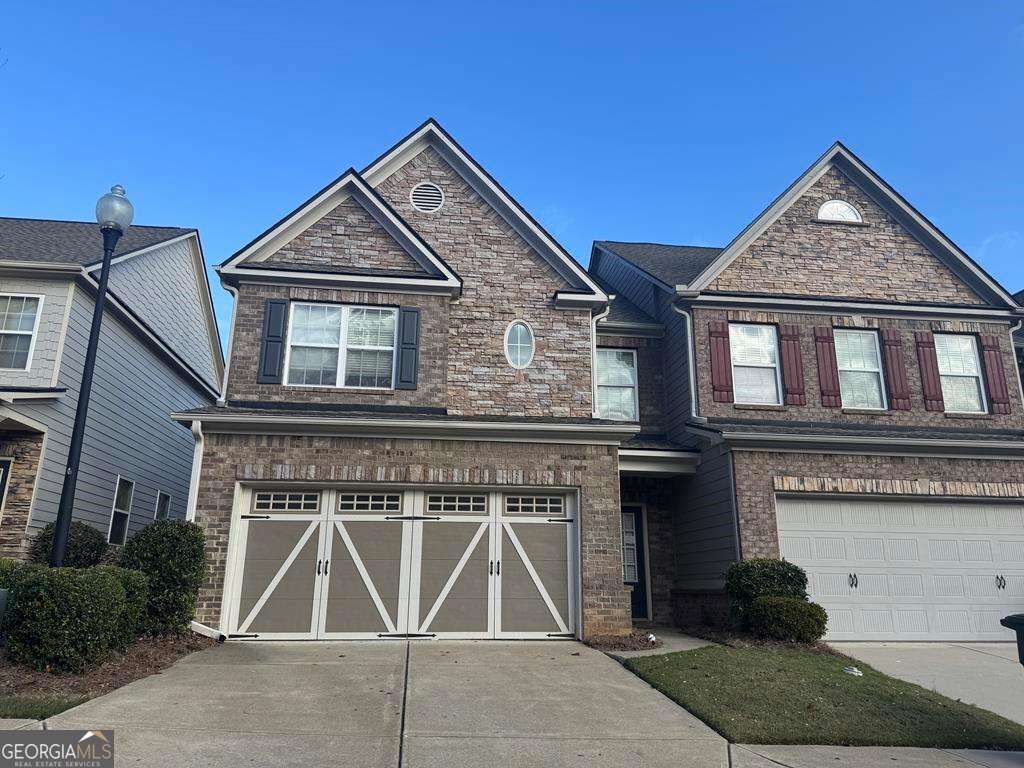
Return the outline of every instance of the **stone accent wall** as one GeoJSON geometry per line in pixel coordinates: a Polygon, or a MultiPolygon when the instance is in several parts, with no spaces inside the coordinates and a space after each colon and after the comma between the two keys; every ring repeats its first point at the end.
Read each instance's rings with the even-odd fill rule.
{"type": "Polygon", "coordinates": [[[784,420],[840,425],[848,423],[984,430],[993,428],[1016,429],[1024,428],[1024,407],[1020,399],[1019,373],[1011,346],[1008,323],[868,317],[863,316],[729,310],[698,307],[693,312],[697,354],[698,405],[701,416],[735,419],[784,420]],[[715,403],[712,396],[709,336],[709,323],[715,320],[780,324],[798,324],[801,328],[801,348],[807,405],[802,406],[740,406],[730,403],[715,403]],[[881,412],[822,407],[813,330],[815,326],[870,328],[898,328],[901,332],[904,356],[911,394],[911,409],[907,411],[887,411],[881,412]],[[1001,345],[1004,371],[1007,377],[1011,412],[1005,415],[985,414],[974,417],[925,410],[914,336],[916,330],[977,334],[997,334],[1001,345]]]}
{"type": "Polygon", "coordinates": [[[447,404],[446,375],[448,352],[448,298],[437,296],[244,283],[240,285],[235,312],[235,330],[227,393],[227,399],[238,400],[327,404],[365,404],[442,407],[447,404]],[[417,390],[373,390],[350,388],[271,385],[259,385],[257,379],[265,301],[269,298],[373,305],[418,307],[421,311],[419,376],[417,390]]]}
{"type": "Polygon", "coordinates": [[[584,635],[624,633],[631,628],[629,594],[622,581],[619,486],[608,478],[618,477],[617,449],[612,446],[564,445],[305,436],[271,436],[207,433],[195,521],[203,527],[207,542],[207,574],[198,597],[197,620],[215,628],[219,624],[231,513],[236,482],[258,481],[349,482],[458,486],[561,487],[579,488],[584,635]]]}
{"type": "Polygon", "coordinates": [[[1017,499],[1024,499],[1024,482],[987,482],[967,481],[951,482],[927,479],[908,480],[789,476],[774,476],[773,483],[775,490],[781,493],[828,493],[917,496],[1017,499]]]}
{"type": "Polygon", "coordinates": [[[650,478],[625,475],[621,480],[622,503],[641,503],[646,509],[648,568],[651,592],[652,618],[653,624],[671,624],[673,619],[672,590],[676,575],[673,536],[673,510],[678,504],[678,495],[674,480],[650,478]]]}
{"type": "Polygon", "coordinates": [[[784,295],[823,295],[913,303],[985,304],[980,298],[931,252],[909,234],[896,220],[839,170],[833,166],[803,195],[710,284],[709,290],[718,291],[784,295]],[[821,204],[834,197],[853,203],[860,211],[865,225],[816,221],[817,213],[821,204]]]}
{"type": "Polygon", "coordinates": [[[639,414],[642,432],[661,434],[665,433],[665,388],[662,338],[633,337],[601,334],[597,338],[598,347],[610,347],[635,350],[637,359],[639,414]]]}
{"type": "Polygon", "coordinates": [[[785,453],[734,451],[733,455],[742,558],[777,557],[779,553],[775,507],[775,495],[782,485],[799,488],[819,487],[825,492],[860,493],[905,493],[916,496],[935,496],[940,491],[954,491],[953,496],[977,495],[982,497],[1009,498],[1024,485],[1024,462],[1005,460],[891,456],[785,453]],[[808,482],[804,474],[811,466],[817,477],[808,482]]]}
{"type": "Polygon", "coordinates": [[[311,266],[334,271],[353,269],[359,271],[397,271],[423,274],[424,270],[360,203],[350,197],[268,258],[266,264],[311,266]]]}
{"type": "Polygon", "coordinates": [[[589,310],[560,310],[554,308],[554,294],[570,285],[520,237],[433,148],[428,148],[378,185],[377,190],[464,280],[463,294],[450,307],[448,375],[448,406],[451,413],[469,415],[588,417],[592,414],[591,367],[591,315],[589,310]],[[516,370],[505,360],[504,333],[509,324],[519,318],[531,324],[536,337],[536,355],[526,370],[516,370]],[[444,191],[445,205],[435,213],[418,212],[409,202],[410,189],[424,180],[437,184],[444,191]]]}
{"type": "Polygon", "coordinates": [[[22,560],[25,555],[26,532],[44,437],[40,434],[27,432],[0,432],[0,458],[13,458],[5,496],[0,496],[3,505],[0,509],[0,556],[22,560]]]}

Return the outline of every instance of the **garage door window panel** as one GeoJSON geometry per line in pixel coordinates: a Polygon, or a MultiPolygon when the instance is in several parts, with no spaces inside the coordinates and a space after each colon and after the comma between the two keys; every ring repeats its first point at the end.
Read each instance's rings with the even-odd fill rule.
{"type": "Polygon", "coordinates": [[[767,325],[730,323],[729,328],[729,337],[734,395],[734,402],[739,404],[781,405],[781,386],[777,332],[775,326],[767,325]]]}
{"type": "Polygon", "coordinates": [[[984,413],[987,409],[980,361],[975,337],[964,334],[934,334],[934,340],[943,398],[947,412],[962,413],[984,413]]]}
{"type": "Polygon", "coordinates": [[[848,408],[876,410],[885,410],[887,406],[885,399],[882,366],[877,333],[870,331],[835,329],[834,339],[843,407],[848,408]]]}

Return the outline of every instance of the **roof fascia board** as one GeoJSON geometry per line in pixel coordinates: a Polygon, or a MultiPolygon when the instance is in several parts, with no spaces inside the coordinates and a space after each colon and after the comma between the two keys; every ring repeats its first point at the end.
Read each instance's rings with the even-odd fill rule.
{"type": "Polygon", "coordinates": [[[78,264],[24,261],[0,261],[0,274],[39,275],[46,277],[75,277],[82,273],[82,266],[78,264]]]}
{"type": "Polygon", "coordinates": [[[259,415],[239,414],[192,414],[186,413],[171,413],[172,420],[187,425],[199,420],[209,431],[265,434],[327,434],[337,436],[361,436],[468,440],[479,441],[605,444],[616,445],[640,431],[638,425],[542,424],[522,422],[446,421],[431,422],[423,420],[395,418],[351,418],[324,416],[259,415]]]}
{"type": "Polygon", "coordinates": [[[456,171],[540,254],[556,269],[562,277],[582,285],[600,302],[607,301],[604,292],[558,242],[478,163],[433,119],[428,119],[425,123],[364,169],[362,173],[368,184],[375,187],[427,147],[432,145],[456,171]]]}
{"type": "Polygon", "coordinates": [[[595,243],[593,247],[596,252],[610,256],[616,259],[620,262],[628,269],[666,293],[675,295],[677,292],[677,286],[670,285],[659,279],[614,251],[595,243]]]}
{"type": "Polygon", "coordinates": [[[848,301],[840,299],[831,300],[819,297],[808,298],[741,296],[703,292],[689,301],[694,306],[728,306],[772,308],[788,312],[806,314],[819,314],[823,312],[864,312],[904,317],[920,317],[924,316],[970,318],[979,320],[992,319],[1003,321],[1018,319],[1021,313],[1010,310],[987,307],[921,305],[848,301]]]}
{"type": "Polygon", "coordinates": [[[328,285],[332,287],[347,288],[366,291],[435,294],[457,296],[460,292],[461,284],[453,279],[387,277],[367,275],[353,275],[269,269],[256,269],[240,267],[221,267],[218,272],[223,281],[234,282],[244,280],[249,283],[279,284],[283,283],[294,284],[328,285]]]}
{"type": "Polygon", "coordinates": [[[967,440],[835,435],[811,435],[735,432],[724,430],[720,433],[723,440],[730,445],[747,450],[802,452],[814,450],[830,453],[870,453],[878,455],[910,455],[997,459],[1002,458],[1024,460],[1024,441],[1017,443],[1009,441],[977,441],[967,440]]]}

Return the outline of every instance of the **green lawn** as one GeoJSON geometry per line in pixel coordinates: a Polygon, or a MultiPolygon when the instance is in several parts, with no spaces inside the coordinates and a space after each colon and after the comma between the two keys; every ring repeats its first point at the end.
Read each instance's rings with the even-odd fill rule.
{"type": "Polygon", "coordinates": [[[799,744],[1024,749],[1024,727],[990,712],[948,698],[915,685],[891,678],[856,661],[808,649],[781,647],[737,647],[711,646],[690,651],[629,659],[625,666],[708,724],[732,742],[755,744],[799,744]],[[848,665],[856,665],[865,675],[861,677],[850,676],[841,670],[848,665]]]}
{"type": "Polygon", "coordinates": [[[89,697],[68,697],[52,696],[40,697],[15,695],[10,696],[0,696],[0,718],[39,719],[44,719],[64,711],[86,701],[89,697]]]}

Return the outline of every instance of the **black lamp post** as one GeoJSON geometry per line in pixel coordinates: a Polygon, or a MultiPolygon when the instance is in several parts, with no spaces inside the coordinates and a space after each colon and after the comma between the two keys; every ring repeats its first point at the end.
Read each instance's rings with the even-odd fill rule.
{"type": "Polygon", "coordinates": [[[132,222],[133,206],[126,196],[123,186],[117,185],[99,199],[96,206],[96,217],[103,239],[104,256],[96,296],[90,333],[77,404],[75,418],[50,556],[50,566],[59,568],[63,563],[72,516],[76,487],[100,332],[106,298],[108,277],[112,255],[119,239],[132,222]]]}

